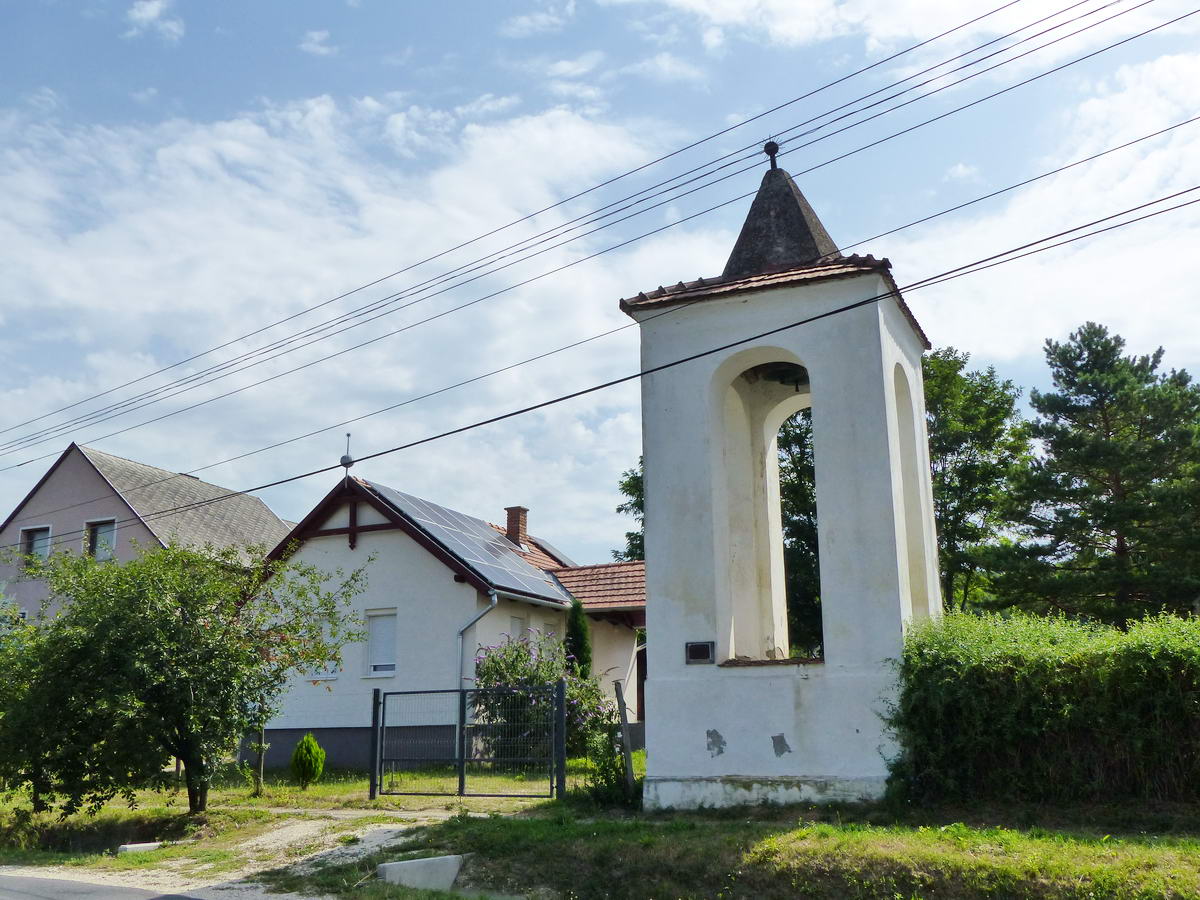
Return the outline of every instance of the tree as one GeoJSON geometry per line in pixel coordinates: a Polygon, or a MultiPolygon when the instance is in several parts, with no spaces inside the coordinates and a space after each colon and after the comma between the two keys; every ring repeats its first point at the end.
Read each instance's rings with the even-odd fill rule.
{"type": "Polygon", "coordinates": [[[568,615],[565,638],[565,650],[569,663],[580,678],[587,678],[591,676],[592,654],[590,627],[582,603],[574,597],[568,615]]]}
{"type": "Polygon", "coordinates": [[[643,458],[639,457],[636,469],[629,469],[622,473],[617,489],[628,499],[616,507],[617,512],[635,517],[637,525],[635,530],[626,533],[626,546],[624,550],[615,550],[611,553],[616,561],[631,561],[644,559],[644,469],[643,458]]]}
{"type": "Polygon", "coordinates": [[[326,757],[326,751],[321,747],[313,734],[309,731],[297,744],[291,757],[290,766],[293,776],[299,784],[302,790],[306,790],[309,785],[319,780],[323,774],[326,757]]]}
{"type": "Polygon", "coordinates": [[[213,772],[247,732],[271,716],[288,676],[340,664],[340,646],[361,636],[347,606],[364,585],[364,571],[330,576],[313,567],[234,550],[192,550],[174,545],[146,551],[127,563],[99,562],[89,555],[55,554],[35,570],[48,583],[50,600],[63,602],[62,613],[20,624],[0,646],[0,673],[7,686],[0,694],[0,779],[30,788],[36,810],[59,805],[64,816],[85,807],[95,810],[119,793],[132,804],[136,788],[165,786],[165,766],[175,757],[184,764],[190,812],[204,811],[213,772]]]}
{"type": "Polygon", "coordinates": [[[821,657],[823,641],[820,592],[818,535],[811,409],[804,409],[783,422],[777,437],[781,511],[790,652],[793,656],[821,657]]]}
{"type": "Polygon", "coordinates": [[[1010,507],[1018,525],[1019,540],[997,554],[997,586],[1002,602],[1063,611],[1119,624],[1161,610],[1193,612],[1200,593],[1200,490],[1200,392],[1185,371],[1160,372],[1163,349],[1144,356],[1124,355],[1124,339],[1089,321],[1062,343],[1048,339],[1044,347],[1055,390],[1030,394],[1037,417],[1030,428],[1043,453],[1023,467],[1015,480],[1010,507]]]}
{"type": "Polygon", "coordinates": [[[1016,406],[1021,391],[1011,381],[999,379],[992,367],[982,371],[965,371],[970,356],[951,347],[930,352],[922,361],[927,426],[943,600],[948,607],[964,608],[987,586],[988,576],[981,559],[983,548],[998,541],[1008,523],[1000,510],[1008,479],[1015,466],[1029,456],[1029,438],[1016,406]]]}

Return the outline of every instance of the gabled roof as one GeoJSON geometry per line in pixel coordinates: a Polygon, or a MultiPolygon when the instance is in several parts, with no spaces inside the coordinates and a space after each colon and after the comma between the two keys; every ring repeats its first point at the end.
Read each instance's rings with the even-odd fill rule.
{"type": "MultiPolygon", "coordinates": [[[[526,535],[527,546],[521,547],[510,541],[518,553],[528,562],[537,568],[544,570],[573,565],[571,560],[543,539],[530,535],[526,535]]],[[[489,523],[492,528],[507,539],[506,529],[494,523],[489,523]]]]}
{"type": "Polygon", "coordinates": [[[258,498],[206,482],[194,477],[130,460],[93,448],[72,443],[0,526],[0,531],[7,527],[73,451],[78,451],[158,541],[164,545],[172,541],[190,546],[241,547],[253,544],[272,547],[287,534],[288,526],[258,498]],[[176,512],[166,511],[217,498],[227,498],[176,512]]]}
{"type": "Polygon", "coordinates": [[[645,562],[641,560],[594,565],[557,568],[549,570],[574,597],[578,599],[588,612],[628,612],[644,610],[646,601],[645,562]]]}
{"type": "Polygon", "coordinates": [[[571,603],[570,595],[545,571],[527,561],[518,548],[489,523],[389,487],[355,477],[346,477],[272,550],[271,556],[276,557],[287,553],[291,545],[308,537],[392,528],[402,530],[478,590],[494,590],[565,606],[571,603]],[[355,526],[326,530],[321,527],[337,507],[351,501],[367,502],[392,524],[384,526],[355,526]]]}
{"type": "Polygon", "coordinates": [[[210,544],[216,547],[273,546],[287,534],[288,526],[259,498],[200,480],[194,476],[178,473],[130,460],[90,447],[78,446],[79,450],[138,516],[161,543],[175,542],[198,547],[210,544]],[[218,498],[225,499],[175,512],[165,511],[218,498]]]}

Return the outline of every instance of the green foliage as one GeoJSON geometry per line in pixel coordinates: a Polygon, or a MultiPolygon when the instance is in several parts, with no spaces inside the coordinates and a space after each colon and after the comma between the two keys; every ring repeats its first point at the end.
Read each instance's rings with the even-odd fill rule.
{"type": "Polygon", "coordinates": [[[306,790],[309,785],[319,781],[324,771],[326,752],[320,745],[312,733],[308,732],[297,744],[291,757],[290,766],[292,774],[302,790],[306,790]]]}
{"type": "Polygon", "coordinates": [[[35,811],[56,807],[65,815],[85,807],[95,811],[119,793],[132,805],[136,788],[168,785],[167,768],[175,757],[184,763],[190,810],[205,809],[209,785],[220,760],[232,753],[243,736],[268,718],[289,675],[339,663],[341,644],[360,637],[347,605],[363,584],[363,573],[328,575],[313,567],[263,558],[249,550],[202,551],[170,546],[147,550],[127,563],[99,562],[89,555],[53,554],[38,571],[63,612],[17,624],[0,638],[0,779],[29,790],[35,811]]]}
{"type": "Polygon", "coordinates": [[[564,646],[569,664],[577,675],[583,678],[591,677],[592,653],[590,627],[582,603],[573,597],[571,609],[568,615],[564,646]]]}
{"type": "Polygon", "coordinates": [[[911,631],[899,662],[900,692],[888,722],[898,737],[902,752],[892,764],[889,789],[894,799],[915,803],[949,800],[1112,801],[1118,799],[1200,801],[1200,619],[1163,615],[1131,623],[1125,632],[1111,626],[1024,614],[978,616],[956,613],[911,631]]]}
{"type": "MultiPolygon", "coordinates": [[[[572,756],[586,753],[588,734],[614,720],[613,703],[606,699],[594,678],[580,676],[569,666],[563,643],[552,636],[533,631],[525,638],[508,640],[496,646],[480,648],[476,656],[476,688],[491,688],[547,686],[566,680],[567,753],[572,756]]],[[[551,713],[544,705],[549,702],[534,694],[474,693],[476,716],[487,722],[506,723],[511,727],[497,731],[490,754],[496,757],[549,755],[548,746],[530,754],[503,735],[515,733],[533,735],[542,733],[551,713]]],[[[489,732],[485,731],[482,738],[487,742],[489,732]]]]}
{"type": "Polygon", "coordinates": [[[981,549],[996,542],[1007,523],[1000,511],[1011,471],[1030,454],[1030,439],[1015,406],[1021,392],[1011,381],[999,379],[993,369],[966,371],[969,355],[945,347],[924,356],[922,362],[927,425],[943,599],[948,608],[965,609],[988,588],[988,574],[981,561],[981,549]]]}
{"type": "Polygon", "coordinates": [[[823,642],[820,592],[817,516],[811,409],[803,409],[783,422],[777,437],[780,494],[790,652],[794,656],[820,657],[823,642]]]}
{"type": "Polygon", "coordinates": [[[643,560],[645,556],[644,545],[644,470],[643,459],[639,457],[637,468],[624,471],[618,484],[618,489],[627,499],[616,507],[617,512],[635,517],[637,529],[626,533],[626,546],[624,550],[616,550],[612,552],[614,560],[619,561],[643,560]]]}
{"type": "Polygon", "coordinates": [[[1159,372],[1163,349],[1148,356],[1124,356],[1125,340],[1090,321],[1063,342],[1047,341],[1045,348],[1055,387],[1053,392],[1031,391],[1031,403],[1038,415],[1030,429],[1044,454],[1024,467],[1015,481],[1009,513],[1018,525],[1020,541],[993,554],[992,564],[1001,574],[995,585],[1004,603],[1093,617],[1116,623],[1163,610],[1192,611],[1200,588],[1200,390],[1185,371],[1159,372]]]}

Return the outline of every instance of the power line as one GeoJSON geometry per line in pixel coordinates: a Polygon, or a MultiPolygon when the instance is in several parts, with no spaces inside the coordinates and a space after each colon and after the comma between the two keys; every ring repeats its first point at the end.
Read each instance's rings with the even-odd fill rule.
{"type": "Polygon", "coordinates": [[[1008,0],[1005,3],[935,35],[793,98],[636,167],[602,181],[592,186],[430,256],[245,334],[144,375],[34,418],[0,430],[0,434],[32,423],[133,385],[259,334],[440,258],[525,222],[729,133],[917,50],[1024,1],[1008,0]]]}
{"type": "MultiPolygon", "coordinates": [[[[1200,190],[1199,184],[1194,186],[1118,212],[953,268],[902,287],[869,297],[762,332],[566,394],[360,457],[355,462],[364,462],[521,416],[626,383],[767,337],[859,308],[900,293],[937,285],[1120,228],[1199,203],[1199,198],[1068,238],[1064,236],[1200,190]]],[[[234,497],[257,492],[333,471],[342,468],[339,463],[222,495],[114,522],[114,528],[121,528],[203,507],[234,497]]],[[[83,535],[85,528],[60,535],[66,537],[83,535]]],[[[0,549],[11,549],[20,545],[6,545],[0,549]]]]}
{"type": "MultiPolygon", "coordinates": [[[[546,276],[557,272],[593,258],[605,252],[625,246],[634,241],[642,239],[665,229],[661,228],[650,231],[631,240],[605,249],[597,253],[586,256],[542,274],[515,284],[503,289],[493,292],[483,297],[473,300],[437,314],[383,334],[376,337],[312,361],[270,377],[260,380],[206,400],[173,411],[144,421],[110,433],[89,439],[93,441],[98,440],[102,440],[125,433],[130,430],[154,423],[173,416],[224,398],[278,379],[279,378],[310,367],[314,365],[327,360],[364,347],[383,339],[411,329],[443,317],[448,314],[474,305],[478,303],[527,284],[546,276]]],[[[384,316],[408,307],[415,303],[446,292],[454,288],[463,286],[465,284],[514,265],[546,252],[571,241],[603,229],[619,222],[624,221],[637,215],[679,199],[680,196],[685,196],[724,180],[752,167],[746,167],[746,168],[722,177],[718,178],[711,182],[693,189],[675,197],[660,202],[631,215],[597,228],[592,231],[544,249],[534,252],[523,258],[506,264],[483,274],[475,276],[460,283],[440,290],[417,300],[386,312],[381,312],[376,315],[355,324],[347,326],[336,331],[310,341],[304,342],[296,346],[276,354],[246,365],[234,370],[197,383],[187,387],[184,387],[156,400],[152,400],[125,410],[95,419],[93,423],[103,421],[120,416],[135,409],[150,405],[162,399],[167,399],[219,380],[232,374],[249,369],[292,352],[298,349],[302,349],[313,344],[369,323],[384,316]]],[[[1001,90],[997,91],[935,117],[928,119],[902,130],[858,148],[856,148],[824,162],[811,167],[798,174],[807,174],[832,163],[839,161],[864,150],[872,148],[900,136],[911,132],[925,125],[938,121],[963,110],[969,108],[992,98],[1003,94],[1056,72],[1117,46],[1174,23],[1182,19],[1194,14],[1200,10],[1196,10],[1186,14],[1137,34],[1088,54],[1063,64],[1052,69],[1029,78],[1001,90]]],[[[74,426],[75,423],[67,423],[57,426],[53,426],[49,431],[54,433],[43,432],[46,436],[35,435],[28,439],[14,441],[5,449],[0,450],[0,455],[6,455],[13,452],[45,442],[61,435],[74,426]],[[41,437],[34,441],[33,437],[41,437]]],[[[1053,43],[1073,37],[1081,31],[1103,24],[1111,19],[1151,2],[1153,0],[1144,0],[1140,4],[1108,18],[1095,23],[1070,34],[1063,36],[1024,53],[1018,56],[998,64],[984,71],[989,71],[1001,65],[1006,64],[1045,47],[1053,43]]],[[[978,72],[967,76],[957,82],[945,85],[919,97],[900,104],[887,110],[875,114],[865,121],[872,119],[898,108],[905,106],[922,98],[949,88],[957,84],[983,73],[978,72]]],[[[752,194],[754,192],[750,192],[725,202],[709,208],[696,215],[706,214],[752,194]]],[[[15,465],[21,465],[47,458],[57,454],[51,453],[38,456],[15,465]]],[[[802,149],[818,141],[811,141],[806,144],[783,151],[782,155],[802,149]]],[[[173,385],[166,385],[155,392],[165,391],[170,389],[173,385]]],[[[681,224],[682,221],[686,221],[697,216],[693,215],[672,224],[681,224]]],[[[862,123],[861,122],[846,126],[838,131],[843,131],[850,127],[862,123]]],[[[16,466],[10,466],[0,470],[5,471],[16,466]]],[[[200,374],[189,378],[196,378],[201,377],[204,373],[200,374]]],[[[817,140],[821,140],[832,135],[826,135],[817,140]]],[[[99,414],[94,413],[88,415],[95,416],[99,414]]],[[[226,366],[234,364],[227,362],[226,366]]],[[[126,403],[133,403],[132,399],[126,403]]],[[[256,353],[260,351],[253,351],[256,353]]]]}
{"type": "MultiPolygon", "coordinates": [[[[688,180],[634,201],[602,215],[594,215],[661,186],[703,169],[708,165],[696,168],[638,192],[622,200],[615,201],[590,213],[580,216],[484,257],[464,264],[451,271],[419,283],[404,290],[372,302],[336,317],[242,354],[226,361],[110,405],[84,414],[74,419],[48,426],[32,434],[10,440],[0,447],[0,455],[41,443],[65,433],[76,426],[84,424],[94,424],[124,415],[135,410],[181,394],[270,360],[332,337],[381,317],[377,315],[351,326],[337,330],[310,341],[305,339],[328,330],[354,318],[365,316],[386,306],[392,306],[398,300],[417,292],[425,292],[441,283],[451,280],[464,271],[468,274],[492,263],[525,251],[577,229],[620,213],[657,196],[673,191],[750,158],[743,156],[731,162],[711,169],[703,175],[688,180]],[[274,353],[266,358],[243,365],[238,365],[257,356],[274,353]],[[296,343],[300,345],[276,353],[272,352],[296,343]],[[178,390],[171,390],[176,387],[182,388],[178,390]],[[41,441],[34,438],[46,438],[41,441]]],[[[1086,3],[1089,0],[1079,0],[1063,9],[1043,17],[974,48],[960,53],[950,58],[860,97],[804,121],[788,129],[784,133],[790,132],[869,98],[962,58],[1086,3]]],[[[638,212],[556,244],[526,256],[519,260],[463,280],[443,290],[439,290],[392,310],[388,314],[399,311],[503,269],[599,231],[679,199],[725,179],[757,167],[755,163],[692,190],[644,208],[638,212]]],[[[968,66],[977,64],[991,57],[1056,29],[1072,23],[1118,3],[1123,0],[1109,0],[1111,1],[1073,18],[1023,39],[1014,44],[939,76],[943,77],[968,66]]],[[[932,78],[909,87],[865,108],[867,109],[936,80],[932,78]]],[[[717,159],[711,166],[743,151],[738,150],[717,159]]],[[[921,96],[926,97],[955,85],[950,84],[921,96]]],[[[803,134],[809,134],[832,123],[825,123],[803,134]]],[[[810,146],[824,138],[819,138],[803,146],[810,146]]],[[[1154,0],[1143,0],[1139,7],[1154,0]]],[[[1094,27],[1104,22],[1099,22],[1087,27],[1094,27]]],[[[847,116],[842,116],[832,121],[838,121],[847,116]]],[[[1074,35],[1068,35],[1057,40],[1061,40],[1074,35]]],[[[1124,12],[1132,11],[1136,6],[1124,12]]],[[[865,111],[861,109],[853,112],[865,111]]]]}
{"type": "MultiPolygon", "coordinates": [[[[180,477],[187,476],[284,446],[412,404],[523,366],[631,328],[638,323],[630,322],[613,328],[537,354],[533,356],[406,399],[400,402],[227,458],[131,488],[127,493],[143,489],[180,477]]],[[[883,236],[896,233],[1077,167],[1108,155],[1163,135],[1200,120],[1198,116],[1171,125],[1134,139],[935,213],[911,221],[871,237],[840,245],[838,251],[843,251],[883,236]]],[[[39,513],[39,516],[70,510],[105,498],[97,497],[39,513]]],[[[646,318],[647,320],[679,312],[692,304],[682,304],[646,318]]],[[[14,522],[26,521],[30,517],[17,517],[14,522]]]]}

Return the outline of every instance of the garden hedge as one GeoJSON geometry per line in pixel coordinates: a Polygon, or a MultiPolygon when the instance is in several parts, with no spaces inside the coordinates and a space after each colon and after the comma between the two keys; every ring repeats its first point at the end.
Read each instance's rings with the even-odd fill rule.
{"type": "Polygon", "coordinates": [[[902,752],[891,764],[890,797],[907,803],[989,799],[1029,801],[1200,800],[1200,619],[1162,615],[1136,622],[1123,631],[1109,626],[1021,614],[991,615],[950,614],[942,621],[913,628],[899,661],[900,689],[889,719],[902,752]]]}

